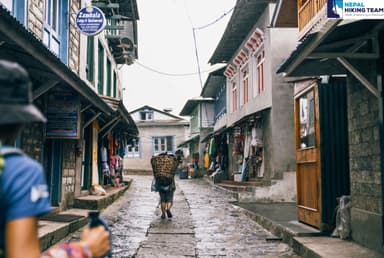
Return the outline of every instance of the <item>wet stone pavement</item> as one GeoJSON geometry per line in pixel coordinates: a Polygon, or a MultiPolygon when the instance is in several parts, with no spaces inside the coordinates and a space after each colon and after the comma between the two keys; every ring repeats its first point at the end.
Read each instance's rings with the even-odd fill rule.
{"type": "MultiPolygon", "coordinates": [[[[132,175],[133,182],[123,196],[101,213],[102,217],[109,223],[112,233],[113,257],[270,257],[299,258],[288,245],[276,240],[274,236],[248,217],[240,212],[236,206],[230,203],[235,200],[229,195],[214,188],[202,179],[176,180],[177,189],[175,193],[174,207],[172,209],[173,216],[172,220],[160,218],[159,198],[158,193],[150,192],[152,176],[132,175]]],[[[75,240],[79,235],[79,231],[70,237],[75,240]]]]}

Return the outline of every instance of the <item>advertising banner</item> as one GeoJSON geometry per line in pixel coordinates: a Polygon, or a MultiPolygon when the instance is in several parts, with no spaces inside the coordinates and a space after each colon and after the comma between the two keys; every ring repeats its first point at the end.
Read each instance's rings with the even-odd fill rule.
{"type": "Polygon", "coordinates": [[[327,17],[331,18],[354,19],[384,19],[384,1],[380,0],[355,0],[357,1],[351,0],[327,0],[327,17]]]}

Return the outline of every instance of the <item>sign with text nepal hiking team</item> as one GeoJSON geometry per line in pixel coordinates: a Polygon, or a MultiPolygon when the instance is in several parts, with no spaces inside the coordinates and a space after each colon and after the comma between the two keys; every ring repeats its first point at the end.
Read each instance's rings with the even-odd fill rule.
{"type": "Polygon", "coordinates": [[[384,19],[384,1],[380,0],[361,0],[357,1],[343,0],[327,0],[327,17],[331,18],[354,19],[384,19]]]}

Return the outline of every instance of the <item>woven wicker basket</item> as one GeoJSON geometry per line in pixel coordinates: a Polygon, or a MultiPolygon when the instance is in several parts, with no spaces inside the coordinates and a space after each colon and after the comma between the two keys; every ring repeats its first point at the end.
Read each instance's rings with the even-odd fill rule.
{"type": "Polygon", "coordinates": [[[164,177],[171,179],[174,177],[175,173],[178,163],[177,159],[174,155],[166,154],[160,154],[160,155],[152,157],[151,159],[151,163],[153,171],[155,178],[164,177]]]}

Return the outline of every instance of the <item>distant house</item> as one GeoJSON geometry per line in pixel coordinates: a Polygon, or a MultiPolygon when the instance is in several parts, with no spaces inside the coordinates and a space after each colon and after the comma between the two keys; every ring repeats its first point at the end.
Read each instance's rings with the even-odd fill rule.
{"type": "Polygon", "coordinates": [[[203,164],[203,154],[205,149],[205,145],[200,141],[205,138],[211,133],[213,129],[214,115],[214,98],[206,98],[199,96],[198,97],[192,98],[188,100],[182,109],[180,113],[181,116],[189,116],[191,119],[191,125],[188,139],[178,145],[180,147],[188,147],[189,151],[192,155],[188,160],[189,163],[197,162],[201,168],[203,164]]]}
{"type": "MultiPolygon", "coordinates": [[[[179,116],[171,114],[171,110],[161,110],[145,105],[135,110],[130,113],[138,128],[139,132],[139,137],[131,144],[127,145],[126,150],[126,154],[124,158],[124,167],[127,172],[132,171],[151,171],[152,169],[150,162],[152,156],[165,152],[174,154],[178,150],[177,147],[180,143],[186,140],[189,130],[189,121],[179,116]]],[[[182,149],[185,156],[188,155],[187,150],[182,149]]]]}

